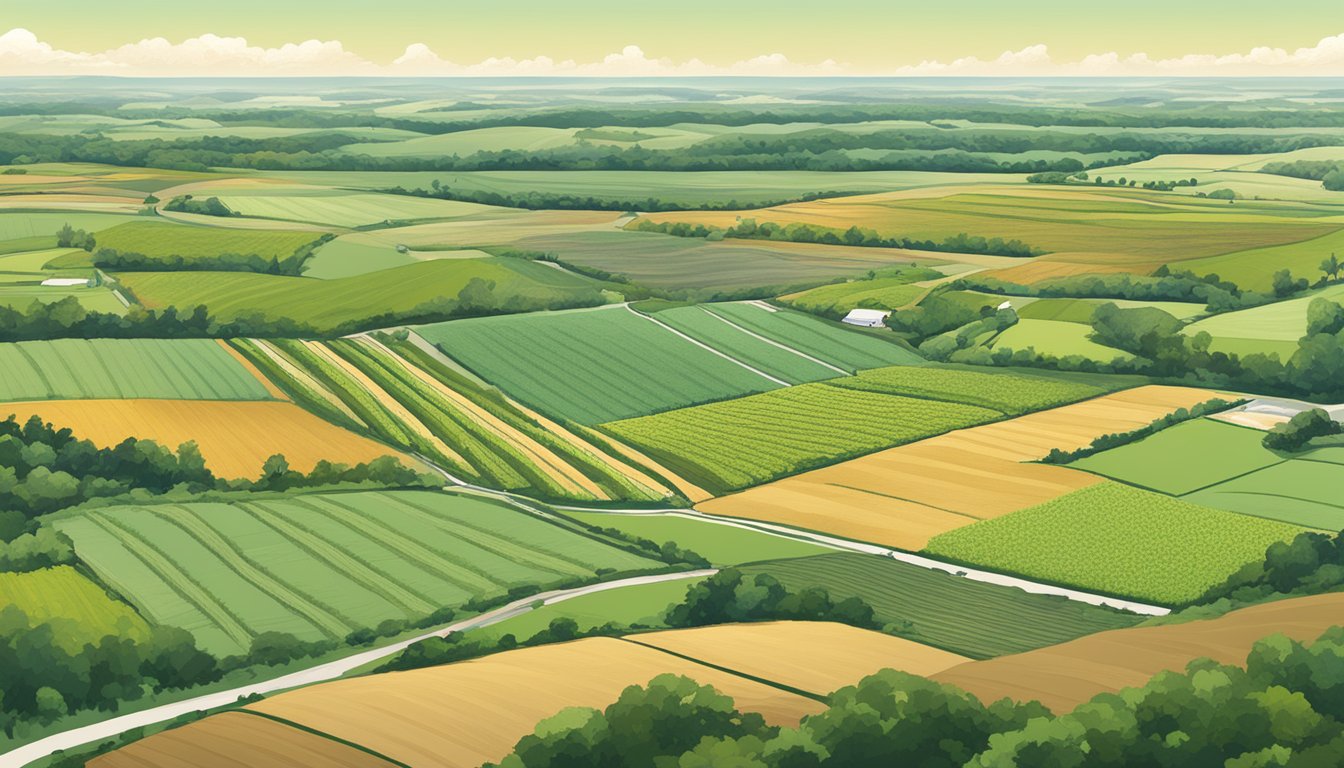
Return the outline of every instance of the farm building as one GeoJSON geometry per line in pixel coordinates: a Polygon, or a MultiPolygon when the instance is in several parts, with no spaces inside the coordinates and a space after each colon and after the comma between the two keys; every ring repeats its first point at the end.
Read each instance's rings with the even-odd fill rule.
{"type": "Polygon", "coordinates": [[[860,309],[856,308],[851,310],[843,319],[844,323],[861,326],[870,327],[882,327],[884,319],[891,313],[887,311],[872,309],[860,309]]]}

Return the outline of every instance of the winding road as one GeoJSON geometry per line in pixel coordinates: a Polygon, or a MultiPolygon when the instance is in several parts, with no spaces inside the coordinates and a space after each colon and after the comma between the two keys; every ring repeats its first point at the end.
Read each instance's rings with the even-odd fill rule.
{"type": "Polygon", "coordinates": [[[691,571],[634,577],[575,588],[541,593],[517,600],[494,610],[416,636],[268,680],[202,695],[124,715],[48,736],[0,755],[0,768],[20,768],[57,750],[68,750],[81,745],[110,739],[130,729],[167,721],[188,713],[221,707],[253,694],[265,694],[335,679],[355,669],[394,655],[410,645],[424,639],[491,625],[528,612],[542,605],[550,605],[584,595],[632,586],[708,576],[716,572],[713,568],[691,571]]]}

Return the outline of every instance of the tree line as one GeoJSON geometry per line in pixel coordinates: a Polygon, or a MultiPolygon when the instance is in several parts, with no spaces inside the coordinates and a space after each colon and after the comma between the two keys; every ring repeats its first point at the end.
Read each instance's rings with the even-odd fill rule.
{"type": "Polygon", "coordinates": [[[698,237],[713,241],[731,238],[889,248],[945,252],[988,254],[1018,257],[1029,257],[1047,253],[1017,239],[989,238],[961,233],[938,240],[880,236],[875,230],[855,226],[842,230],[797,222],[783,225],[772,222],[757,223],[755,219],[743,219],[728,228],[673,221],[656,222],[642,218],[634,223],[635,231],[660,233],[680,237],[698,237]]]}

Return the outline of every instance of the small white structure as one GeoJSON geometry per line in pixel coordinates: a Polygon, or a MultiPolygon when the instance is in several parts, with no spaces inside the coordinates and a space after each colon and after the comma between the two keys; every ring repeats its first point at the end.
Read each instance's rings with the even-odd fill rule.
{"type": "Polygon", "coordinates": [[[857,308],[852,310],[843,318],[842,322],[854,325],[868,327],[883,327],[885,318],[891,313],[887,311],[874,309],[861,309],[857,308]]]}
{"type": "Polygon", "coordinates": [[[83,286],[88,285],[90,279],[86,278],[49,278],[41,281],[41,286],[52,287],[62,287],[83,286]]]}
{"type": "Polygon", "coordinates": [[[1012,307],[1011,301],[1006,300],[997,306],[997,310],[1001,310],[1013,308],[1012,307]]]}

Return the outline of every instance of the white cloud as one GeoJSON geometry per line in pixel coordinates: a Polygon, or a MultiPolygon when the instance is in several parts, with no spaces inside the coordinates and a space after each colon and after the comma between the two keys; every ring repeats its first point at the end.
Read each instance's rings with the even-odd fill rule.
{"type": "Polygon", "coordinates": [[[847,75],[952,75],[971,76],[1106,75],[1230,76],[1235,75],[1344,75],[1344,34],[1322,38],[1316,45],[1293,50],[1264,46],[1233,53],[1194,53],[1172,58],[1156,58],[1144,52],[1104,52],[1087,55],[1076,61],[1056,61],[1044,44],[1029,45],[986,60],[973,56],[898,65],[876,70],[860,69],[828,59],[819,63],[794,62],[781,52],[766,53],[729,64],[711,64],[695,58],[682,61],[650,55],[637,45],[629,45],[598,60],[583,62],[540,55],[530,58],[494,57],[472,63],[458,62],[419,42],[408,45],[401,56],[388,63],[372,62],[345,48],[339,40],[310,40],[269,48],[250,44],[245,38],[205,34],[175,43],[158,36],[103,51],[87,52],[62,50],[42,40],[29,30],[16,27],[0,36],[0,75],[51,75],[94,74],[178,76],[350,75],[543,76],[847,75]]]}

